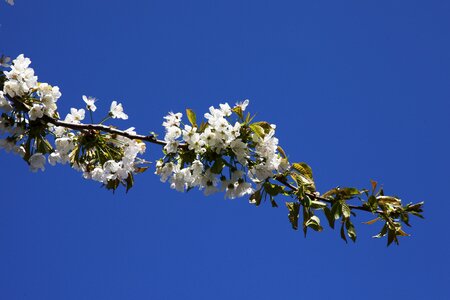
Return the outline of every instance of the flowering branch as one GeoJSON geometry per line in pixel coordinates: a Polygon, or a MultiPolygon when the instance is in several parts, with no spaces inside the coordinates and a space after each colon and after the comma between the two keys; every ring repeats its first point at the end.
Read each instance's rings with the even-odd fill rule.
{"type": "Polygon", "coordinates": [[[110,119],[128,119],[121,103],[113,101],[107,114],[99,124],[94,124],[93,115],[97,108],[95,98],[83,96],[92,124],[84,124],[85,109],[72,108],[65,118],[61,120],[56,104],[61,95],[58,87],[43,83],[38,83],[29,59],[20,54],[13,62],[11,68],[0,77],[0,108],[3,112],[0,119],[0,135],[8,135],[0,141],[0,147],[18,154],[29,164],[32,171],[45,170],[46,160],[51,164],[69,164],[73,169],[82,172],[84,178],[101,182],[106,188],[114,191],[121,185],[125,186],[127,191],[134,185],[134,176],[147,170],[146,161],[140,157],[147,150],[144,141],[163,146],[163,157],[157,161],[155,174],[159,175],[162,182],[169,182],[172,189],[183,192],[196,188],[203,191],[206,196],[221,191],[230,199],[248,196],[250,203],[259,206],[263,200],[269,199],[273,207],[278,207],[277,201],[283,196],[287,198],[288,217],[293,229],[297,230],[300,222],[305,236],[309,228],[318,232],[323,230],[318,213],[323,213],[332,229],[339,222],[342,240],[356,240],[356,230],[351,219],[357,210],[371,213],[376,217],[365,224],[372,224],[378,221],[384,223],[377,237],[387,236],[388,245],[395,241],[398,245],[398,236],[407,236],[401,226],[409,226],[409,215],[421,217],[423,202],[403,205],[399,198],[385,195],[383,190],[372,180],[371,189],[335,188],[321,194],[316,190],[312,170],[306,163],[291,163],[275,136],[276,125],[262,121],[254,122],[251,113],[244,114],[249,104],[248,99],[231,107],[226,103],[216,108],[212,106],[204,116],[205,120],[198,124],[196,114],[190,109],[185,110],[190,126],[182,123],[182,113],[169,113],[162,124],[165,129],[164,140],[158,140],[155,134],[145,135],[137,134],[133,128],[122,130],[103,124],[110,119]]]}

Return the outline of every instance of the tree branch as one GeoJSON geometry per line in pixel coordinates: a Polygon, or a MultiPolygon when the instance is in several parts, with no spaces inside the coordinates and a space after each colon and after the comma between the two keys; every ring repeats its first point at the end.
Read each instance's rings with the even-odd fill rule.
{"type": "MultiPolygon", "coordinates": [[[[102,124],[86,124],[80,123],[76,124],[64,121],[59,120],[46,115],[45,115],[40,119],[46,123],[50,123],[56,126],[60,126],[74,130],[83,131],[98,130],[96,131],[106,132],[119,135],[131,139],[136,140],[140,140],[159,145],[163,146],[167,145],[166,141],[157,139],[154,135],[147,135],[133,134],[126,131],[120,130],[111,126],[107,126],[102,124]]],[[[278,176],[274,176],[273,178],[280,183],[294,191],[298,191],[298,188],[293,185],[285,180],[285,179],[278,176]]],[[[325,202],[331,204],[334,202],[329,199],[321,197],[311,193],[306,192],[305,194],[311,198],[325,202]]],[[[350,209],[359,210],[368,212],[372,212],[369,207],[363,206],[348,205],[350,209]]],[[[17,104],[23,105],[29,112],[29,108],[26,104],[17,101],[13,98],[7,97],[8,99],[17,104]]],[[[186,144],[180,144],[179,147],[183,148],[187,146],[186,144]]],[[[382,211],[376,211],[379,213],[383,213],[382,211]]]]}
{"type": "Polygon", "coordinates": [[[75,130],[84,131],[95,130],[105,132],[122,136],[131,139],[136,140],[136,139],[156,144],[164,146],[166,145],[166,141],[157,139],[154,135],[146,135],[148,136],[137,134],[133,134],[129,132],[117,129],[113,127],[100,124],[85,124],[81,123],[77,124],[67,122],[55,119],[45,115],[42,119],[48,123],[54,124],[55,126],[59,126],[75,130]]]}

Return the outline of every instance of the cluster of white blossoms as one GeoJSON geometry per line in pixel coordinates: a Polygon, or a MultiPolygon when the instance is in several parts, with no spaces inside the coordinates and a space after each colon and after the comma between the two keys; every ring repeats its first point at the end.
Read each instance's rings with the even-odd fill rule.
{"type": "Polygon", "coordinates": [[[7,80],[4,85],[4,92],[11,97],[19,96],[20,97],[30,92],[30,90],[37,86],[37,76],[34,75],[34,70],[31,68],[29,68],[31,61],[29,58],[25,58],[23,54],[21,54],[14,60],[9,72],[5,71],[4,73],[7,80]]]}
{"type": "MultiPolygon", "coordinates": [[[[78,130],[72,130],[62,126],[53,126],[52,119],[59,121],[58,108],[56,104],[61,95],[59,88],[45,83],[40,83],[32,68],[30,68],[31,60],[22,54],[13,60],[9,70],[3,72],[3,88],[0,92],[0,136],[8,136],[0,139],[0,148],[19,154],[29,163],[31,171],[45,170],[46,160],[52,165],[69,163],[73,168],[82,172],[85,178],[101,182],[106,185],[113,183],[112,188],[116,187],[119,183],[125,183],[135,171],[137,165],[144,162],[138,155],[144,153],[145,145],[142,141],[96,131],[78,130]],[[53,137],[54,147],[49,143],[48,136],[53,137]],[[49,117],[43,121],[44,116],[49,117]]],[[[103,122],[110,118],[127,120],[128,116],[124,111],[122,104],[116,101],[112,101],[109,111],[103,122]]],[[[85,119],[86,113],[85,109],[72,108],[63,121],[70,124],[80,124],[85,119]]],[[[97,110],[95,97],[82,97],[88,111],[93,112],[97,110]]],[[[134,127],[124,131],[129,135],[135,135],[134,127]]],[[[1,66],[6,68],[6,63],[1,66]]]]}
{"type": "Polygon", "coordinates": [[[160,175],[162,182],[170,181],[171,188],[181,192],[197,187],[207,195],[224,190],[226,198],[232,199],[253,193],[267,179],[271,178],[274,174],[284,171],[289,167],[286,159],[283,159],[277,151],[278,141],[274,136],[276,126],[267,124],[268,130],[267,134],[253,130],[248,117],[245,121],[242,114],[248,106],[250,100],[245,100],[231,108],[228,103],[220,104],[218,108],[211,106],[208,113],[203,114],[207,121],[199,127],[192,120],[190,125],[181,126],[182,113],[171,113],[164,117],[165,137],[165,157],[157,162],[155,174],[160,175]],[[242,123],[237,121],[231,122],[234,111],[242,123]]]}
{"type": "MultiPolygon", "coordinates": [[[[82,123],[88,111],[92,121],[92,113],[97,111],[96,98],[82,95],[86,108],[72,108],[61,122],[56,103],[61,96],[60,88],[44,83],[39,83],[30,64],[30,59],[21,54],[13,60],[9,71],[3,71],[3,89],[0,93],[0,108],[3,112],[0,119],[0,134],[9,136],[0,140],[0,147],[21,155],[28,163],[32,171],[45,170],[46,160],[50,165],[69,164],[75,169],[82,172],[85,178],[100,182],[113,190],[121,183],[129,188],[133,181],[133,174],[144,161],[137,156],[145,152],[145,145],[142,141],[128,137],[136,135],[133,128],[124,131],[125,136],[86,128],[82,123]]],[[[278,140],[275,136],[275,126],[264,122],[251,123],[250,113],[245,119],[243,114],[249,103],[248,99],[231,107],[228,103],[220,104],[218,108],[211,106],[208,112],[204,114],[205,122],[197,126],[195,113],[191,110],[187,110],[190,125],[182,123],[182,113],[170,113],[164,117],[164,157],[156,163],[156,174],[160,175],[163,182],[169,181],[172,189],[184,191],[197,187],[207,195],[224,190],[226,198],[235,198],[251,194],[276,174],[283,172],[289,167],[287,160],[278,153],[278,140]]],[[[129,119],[120,102],[112,101],[108,112],[101,125],[108,119],[129,119]]]]}

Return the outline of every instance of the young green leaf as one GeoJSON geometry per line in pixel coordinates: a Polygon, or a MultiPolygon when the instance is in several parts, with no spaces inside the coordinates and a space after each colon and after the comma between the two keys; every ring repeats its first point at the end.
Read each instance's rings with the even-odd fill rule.
{"type": "Polygon", "coordinates": [[[300,174],[313,181],[313,175],[311,167],[307,164],[302,162],[298,163],[293,163],[291,167],[295,170],[300,174]]]}
{"type": "Polygon", "coordinates": [[[343,240],[347,243],[347,239],[345,233],[344,227],[344,223],[342,223],[340,231],[340,235],[343,240]]]}
{"type": "Polygon", "coordinates": [[[288,217],[293,229],[296,230],[298,229],[298,224],[299,214],[300,204],[297,202],[286,202],[286,205],[289,211],[288,216],[288,217]]]}
{"type": "Polygon", "coordinates": [[[189,109],[186,109],[186,113],[189,121],[193,127],[197,127],[196,120],[196,116],[195,112],[191,109],[187,108],[189,109]]]}
{"type": "Polygon", "coordinates": [[[334,216],[331,211],[328,207],[325,207],[323,210],[326,217],[328,221],[329,225],[333,230],[334,228],[335,220],[334,216]]]}
{"type": "Polygon", "coordinates": [[[353,224],[350,220],[351,219],[347,219],[345,223],[347,231],[348,236],[352,239],[353,242],[357,241],[356,240],[356,233],[355,228],[353,224]]]}
{"type": "Polygon", "coordinates": [[[309,227],[316,231],[320,231],[319,232],[323,230],[323,228],[320,224],[320,219],[316,216],[311,216],[309,220],[305,223],[305,226],[309,227]]]}

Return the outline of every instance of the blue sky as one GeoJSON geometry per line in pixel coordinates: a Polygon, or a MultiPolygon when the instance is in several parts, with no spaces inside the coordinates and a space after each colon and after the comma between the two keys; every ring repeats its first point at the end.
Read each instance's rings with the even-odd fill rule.
{"type": "MultiPolygon", "coordinates": [[[[169,111],[183,111],[187,106],[204,113],[210,105],[250,98],[250,111],[258,113],[258,118],[277,124],[277,136],[292,161],[307,161],[313,168],[318,188],[323,191],[336,186],[368,187],[370,179],[378,180],[388,193],[400,196],[404,202],[426,201],[425,220],[414,219],[410,238],[402,238],[400,247],[386,247],[385,241],[370,238],[379,231],[379,225],[357,224],[358,242],[347,245],[340,240],[339,232],[328,229],[319,234],[313,232],[305,239],[301,233],[290,230],[286,208],[252,207],[246,199],[224,200],[222,195],[206,197],[196,191],[185,194],[175,192],[149,171],[136,178],[136,186],[126,195],[122,190],[112,194],[65,166],[49,167],[45,173],[32,174],[19,158],[2,152],[0,156],[2,196],[0,202],[0,299],[279,299],[315,297],[319,299],[449,299],[450,265],[450,236],[447,231],[450,206],[448,195],[450,159],[450,112],[450,3],[446,1],[94,1],[35,1],[17,0],[14,7],[0,3],[0,52],[13,56],[23,53],[31,58],[40,80],[59,86],[64,94],[57,104],[62,113],[72,107],[82,107],[81,94],[99,97],[98,107],[105,112],[114,98],[122,102],[131,119],[116,124],[124,128],[135,126],[139,132],[162,131],[162,117],[169,111]]],[[[149,145],[146,158],[154,160],[160,157],[160,147],[149,145]]],[[[356,223],[369,220],[371,216],[360,213],[356,223]]]]}

